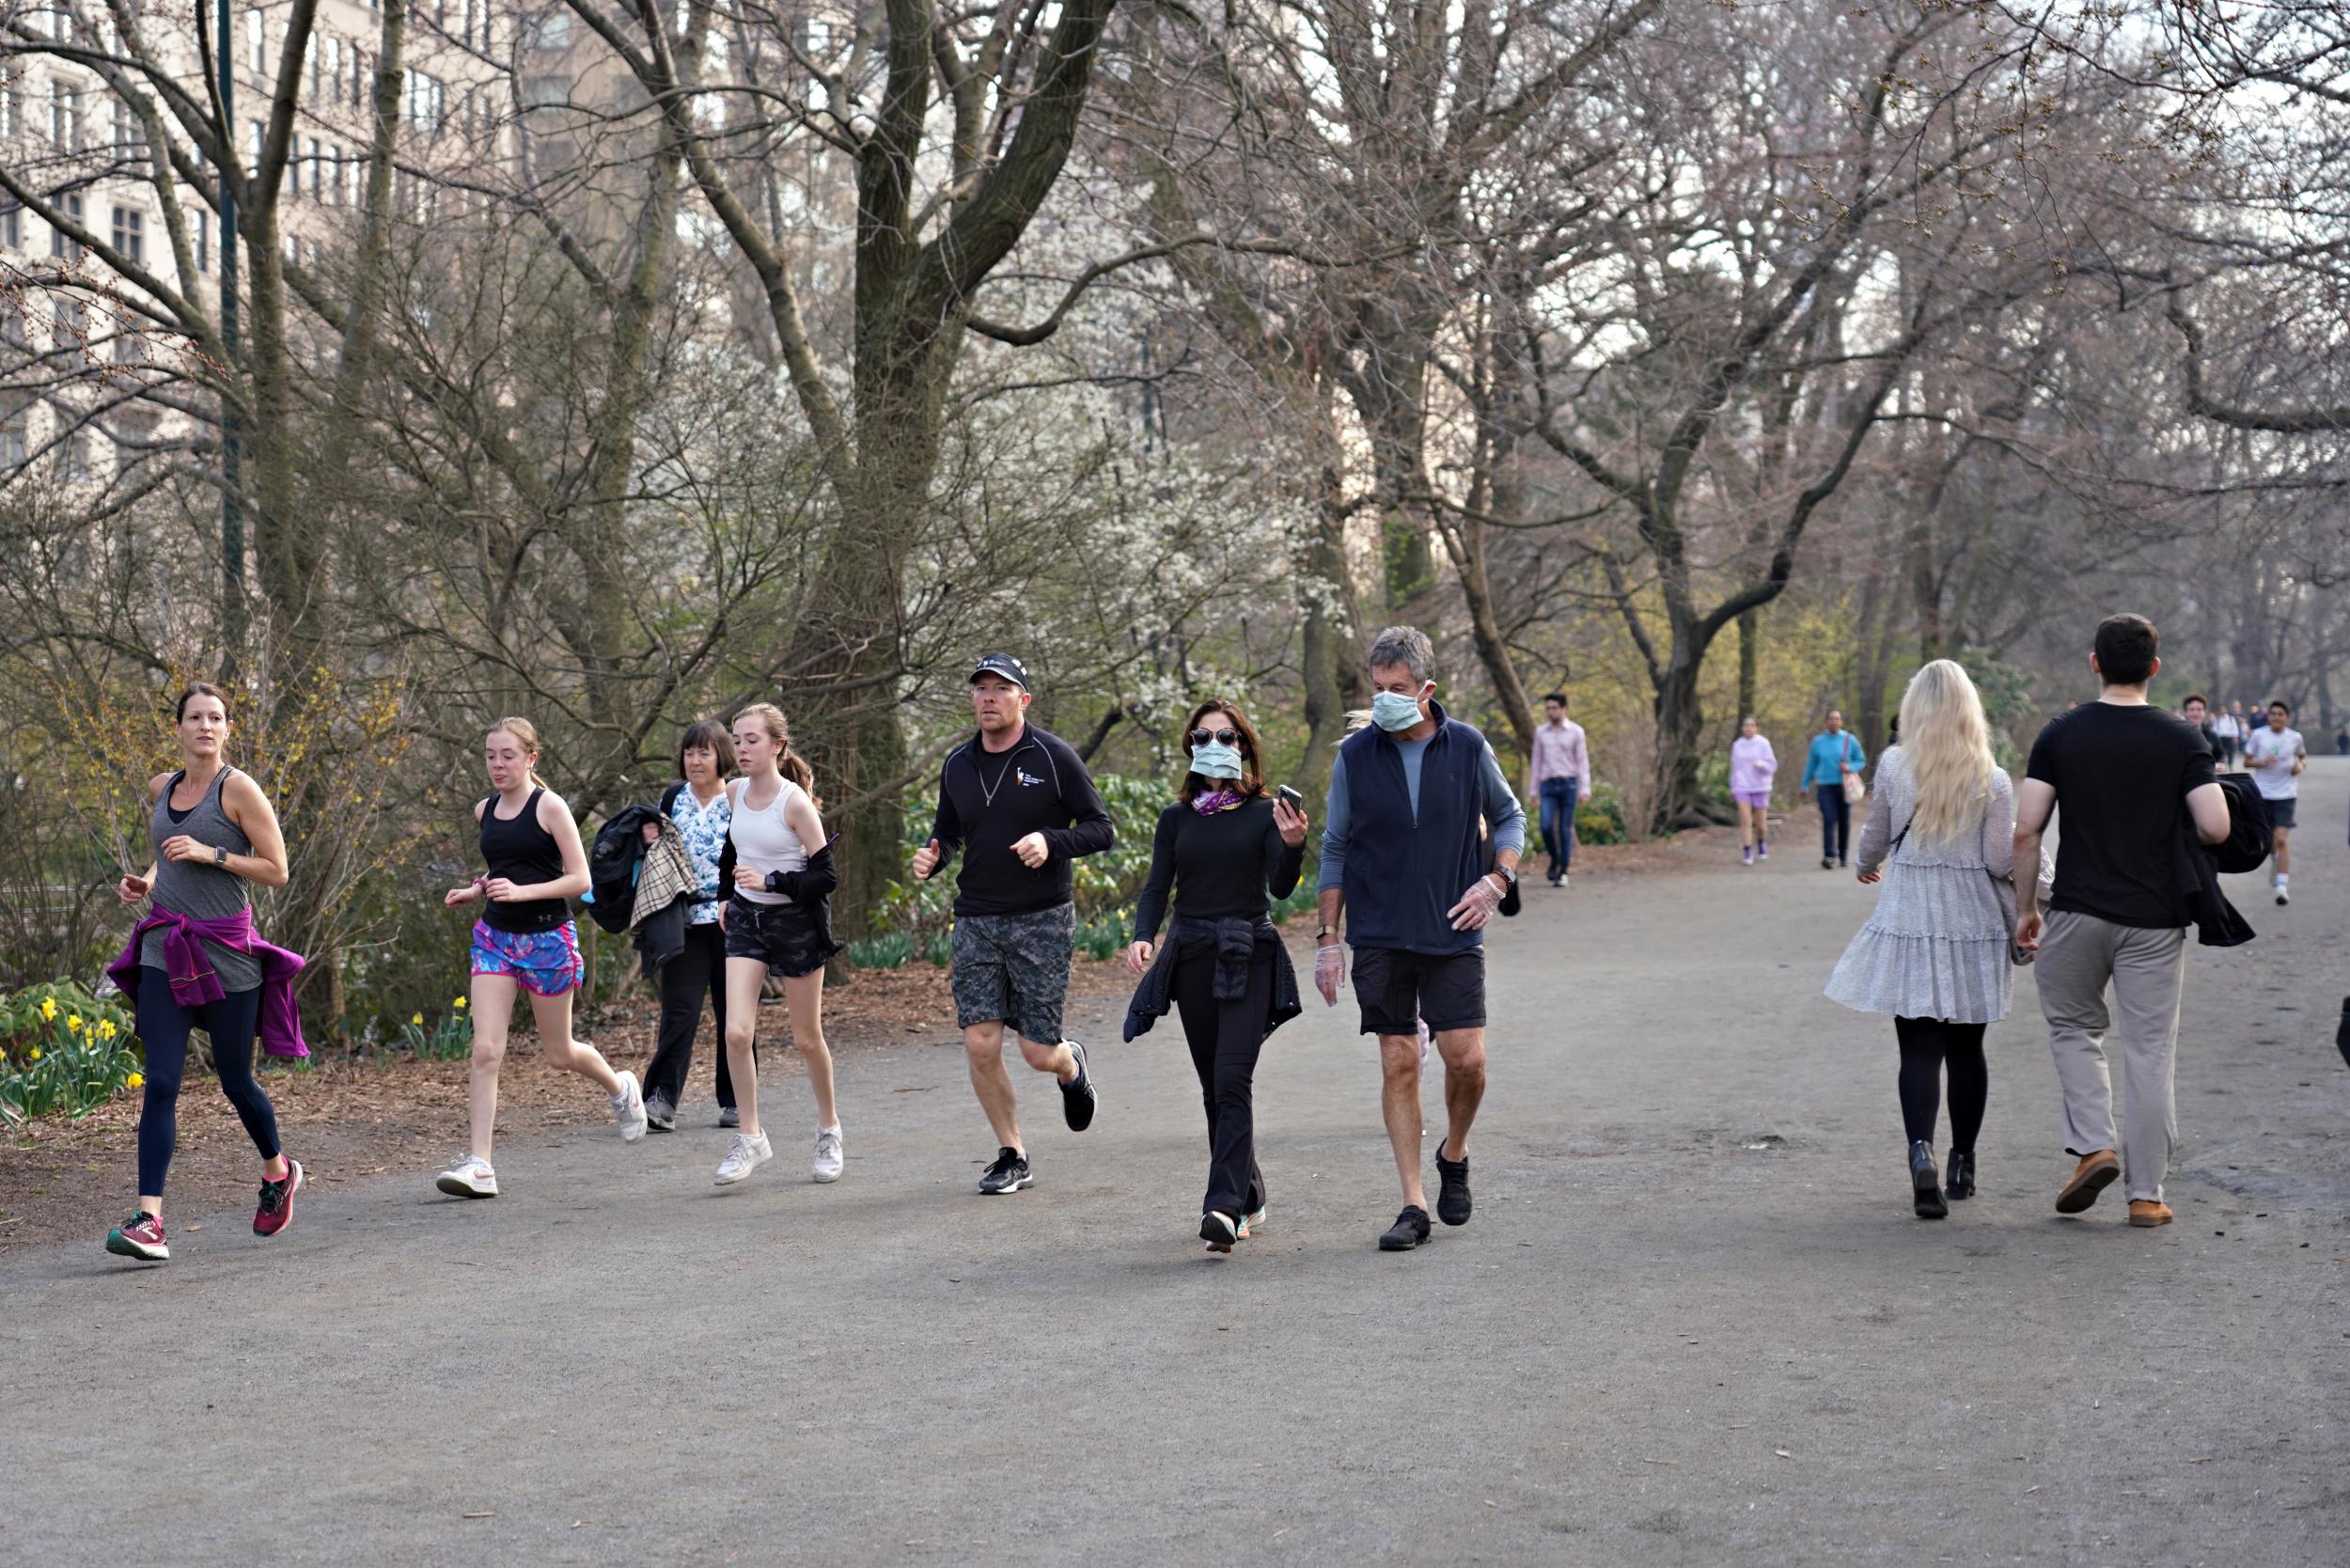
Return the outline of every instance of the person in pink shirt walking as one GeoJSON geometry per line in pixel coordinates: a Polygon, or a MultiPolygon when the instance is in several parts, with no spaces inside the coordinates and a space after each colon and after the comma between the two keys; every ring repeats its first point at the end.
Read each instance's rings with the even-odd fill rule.
{"type": "Polygon", "coordinates": [[[1760,733],[1758,718],[1748,714],[1741,720],[1739,736],[1731,744],[1730,787],[1737,808],[1742,842],[1743,864],[1750,866],[1758,859],[1767,859],[1767,813],[1778,762],[1771,743],[1760,733]]]}
{"type": "Polygon", "coordinates": [[[1540,826],[1549,858],[1546,879],[1553,887],[1568,884],[1578,797],[1588,789],[1590,768],[1586,734],[1582,727],[1567,718],[1567,697],[1555,691],[1544,698],[1545,723],[1535,730],[1531,757],[1531,775],[1538,806],[1540,826]]]}

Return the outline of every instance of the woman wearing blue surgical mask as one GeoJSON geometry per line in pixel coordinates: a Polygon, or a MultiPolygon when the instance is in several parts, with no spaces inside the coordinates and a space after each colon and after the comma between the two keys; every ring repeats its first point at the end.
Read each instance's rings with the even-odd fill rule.
{"type": "Polygon", "coordinates": [[[1270,918],[1270,901],[1290,895],[1299,881],[1308,823],[1304,812],[1271,795],[1263,783],[1258,733],[1235,704],[1212,699],[1197,705],[1182,734],[1186,766],[1176,797],[1158,819],[1151,869],[1136,908],[1129,968],[1143,979],[1129,1011],[1124,1037],[1131,1042],[1171,1008],[1178,1011],[1201,1086],[1212,1159],[1198,1233],[1213,1252],[1226,1252],[1265,1223],[1265,1186],[1255,1157],[1252,1092],[1253,1070],[1266,1034],[1300,1011],[1297,983],[1285,948],[1270,918]],[[1157,941],[1172,898],[1174,916],[1163,944],[1157,941]]]}

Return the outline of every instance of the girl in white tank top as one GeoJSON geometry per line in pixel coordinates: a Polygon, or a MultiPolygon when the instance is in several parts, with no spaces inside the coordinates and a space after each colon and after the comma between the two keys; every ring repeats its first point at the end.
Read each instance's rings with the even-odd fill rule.
{"type": "MultiPolygon", "coordinates": [[[[807,848],[786,819],[793,795],[806,793],[793,781],[781,777],[776,796],[762,808],[754,809],[746,803],[750,790],[762,780],[744,779],[733,781],[730,834],[735,849],[737,865],[758,870],[763,883],[769,873],[804,871],[807,862],[807,848]]],[[[770,906],[791,902],[788,896],[739,885],[731,891],[748,902],[770,906]]]]}

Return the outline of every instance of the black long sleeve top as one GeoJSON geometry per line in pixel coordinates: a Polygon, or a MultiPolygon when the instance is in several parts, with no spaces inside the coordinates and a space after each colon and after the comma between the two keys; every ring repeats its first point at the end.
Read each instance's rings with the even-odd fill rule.
{"type": "Polygon", "coordinates": [[[1082,760],[1065,741],[1029,723],[1020,740],[1005,752],[988,752],[978,734],[949,755],[943,765],[932,833],[943,854],[933,877],[959,850],[964,854],[952,911],[958,916],[1021,914],[1051,908],[1073,900],[1073,858],[1110,849],[1116,838],[1111,817],[1082,760]],[[1035,831],[1043,834],[1050,855],[1044,866],[1031,870],[1012,853],[1011,845],[1035,831]]]}
{"type": "Polygon", "coordinates": [[[1300,880],[1304,847],[1285,844],[1275,823],[1271,798],[1258,798],[1234,808],[1204,816],[1181,802],[1168,805],[1157,820],[1150,874],[1137,899],[1135,918],[1136,940],[1154,940],[1166,916],[1170,893],[1177,893],[1179,912],[1187,918],[1264,917],[1269,915],[1269,901],[1289,896],[1300,880]]]}

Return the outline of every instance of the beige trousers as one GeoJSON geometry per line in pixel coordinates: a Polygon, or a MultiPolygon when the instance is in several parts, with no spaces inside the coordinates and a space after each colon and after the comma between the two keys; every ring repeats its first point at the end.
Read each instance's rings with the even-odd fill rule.
{"type": "Polygon", "coordinates": [[[2176,1129],[2173,1075],[2186,953],[2186,930],[2129,927],[2073,911],[2048,912],[2034,971],[2062,1097],[2061,1129],[2065,1148],[2076,1155],[2119,1147],[2126,1194],[2130,1200],[2160,1200],[2176,1129]],[[2124,1086],[2123,1134],[2118,1139],[2104,1037],[2117,1021],[2124,1086]]]}

